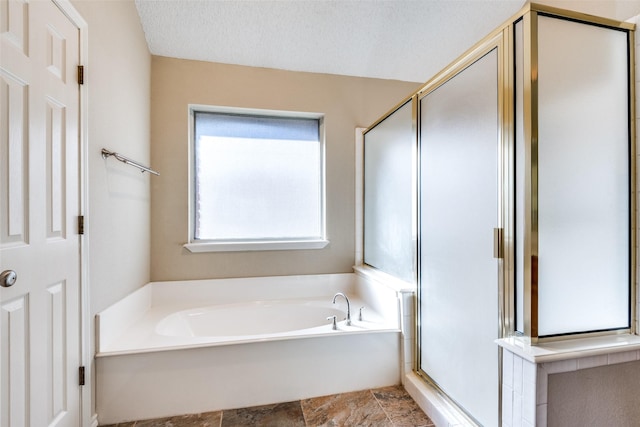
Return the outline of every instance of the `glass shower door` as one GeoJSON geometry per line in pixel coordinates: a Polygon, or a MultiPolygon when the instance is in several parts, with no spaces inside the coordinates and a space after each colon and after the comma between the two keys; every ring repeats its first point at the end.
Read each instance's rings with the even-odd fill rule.
{"type": "Polygon", "coordinates": [[[419,166],[419,219],[419,372],[429,378],[476,421],[487,426],[497,426],[499,422],[499,351],[494,341],[499,338],[499,267],[493,253],[494,228],[499,226],[499,193],[500,101],[498,48],[496,47],[420,99],[419,166]]]}

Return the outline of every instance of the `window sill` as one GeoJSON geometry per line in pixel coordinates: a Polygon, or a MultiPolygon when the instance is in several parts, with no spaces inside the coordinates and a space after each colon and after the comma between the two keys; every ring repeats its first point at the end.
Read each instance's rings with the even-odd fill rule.
{"type": "Polygon", "coordinates": [[[301,240],[299,241],[263,241],[241,242],[195,242],[184,244],[183,247],[193,253],[214,252],[258,251],[291,250],[322,249],[329,244],[329,240],[301,240]]]}

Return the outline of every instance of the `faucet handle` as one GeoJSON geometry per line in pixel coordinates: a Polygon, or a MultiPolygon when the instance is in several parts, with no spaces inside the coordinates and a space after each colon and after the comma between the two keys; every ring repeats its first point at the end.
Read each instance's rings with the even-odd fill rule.
{"type": "Polygon", "coordinates": [[[362,310],[365,309],[365,306],[363,306],[359,308],[359,314],[358,319],[359,321],[363,321],[363,317],[362,310]]]}
{"type": "Polygon", "coordinates": [[[337,317],[334,315],[327,317],[327,320],[331,320],[332,322],[332,328],[333,330],[337,330],[337,317]]]}

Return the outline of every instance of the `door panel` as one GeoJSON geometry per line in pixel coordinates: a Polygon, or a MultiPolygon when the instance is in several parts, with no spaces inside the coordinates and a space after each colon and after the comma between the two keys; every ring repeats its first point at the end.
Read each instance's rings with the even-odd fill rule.
{"type": "Polygon", "coordinates": [[[1,347],[0,357],[2,380],[0,416],[1,425],[13,427],[28,425],[27,421],[29,417],[27,405],[29,399],[28,372],[28,355],[29,351],[28,344],[28,299],[26,295],[3,303],[0,307],[1,347]]]}
{"type": "Polygon", "coordinates": [[[0,194],[0,271],[15,270],[19,278],[13,286],[0,288],[0,426],[80,426],[80,389],[77,376],[80,359],[80,238],[77,233],[76,219],[80,212],[79,195],[79,88],[74,78],[79,56],[79,31],[52,1],[0,0],[0,194]]]}
{"type": "Polygon", "coordinates": [[[420,100],[420,250],[419,311],[420,369],[474,418],[483,425],[498,426],[499,378],[498,348],[493,341],[499,337],[498,265],[493,256],[493,228],[498,226],[498,155],[500,136],[499,127],[498,52],[495,48],[420,100]]]}

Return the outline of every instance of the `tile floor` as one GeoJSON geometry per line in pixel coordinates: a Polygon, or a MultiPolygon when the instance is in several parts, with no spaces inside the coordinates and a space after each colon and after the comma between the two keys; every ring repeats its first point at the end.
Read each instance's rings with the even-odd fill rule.
{"type": "Polygon", "coordinates": [[[351,426],[366,427],[434,427],[433,423],[422,411],[401,386],[394,386],[376,389],[339,394],[284,403],[182,416],[122,423],[103,427],[230,427],[250,426],[271,427],[318,427],[351,426]]]}

